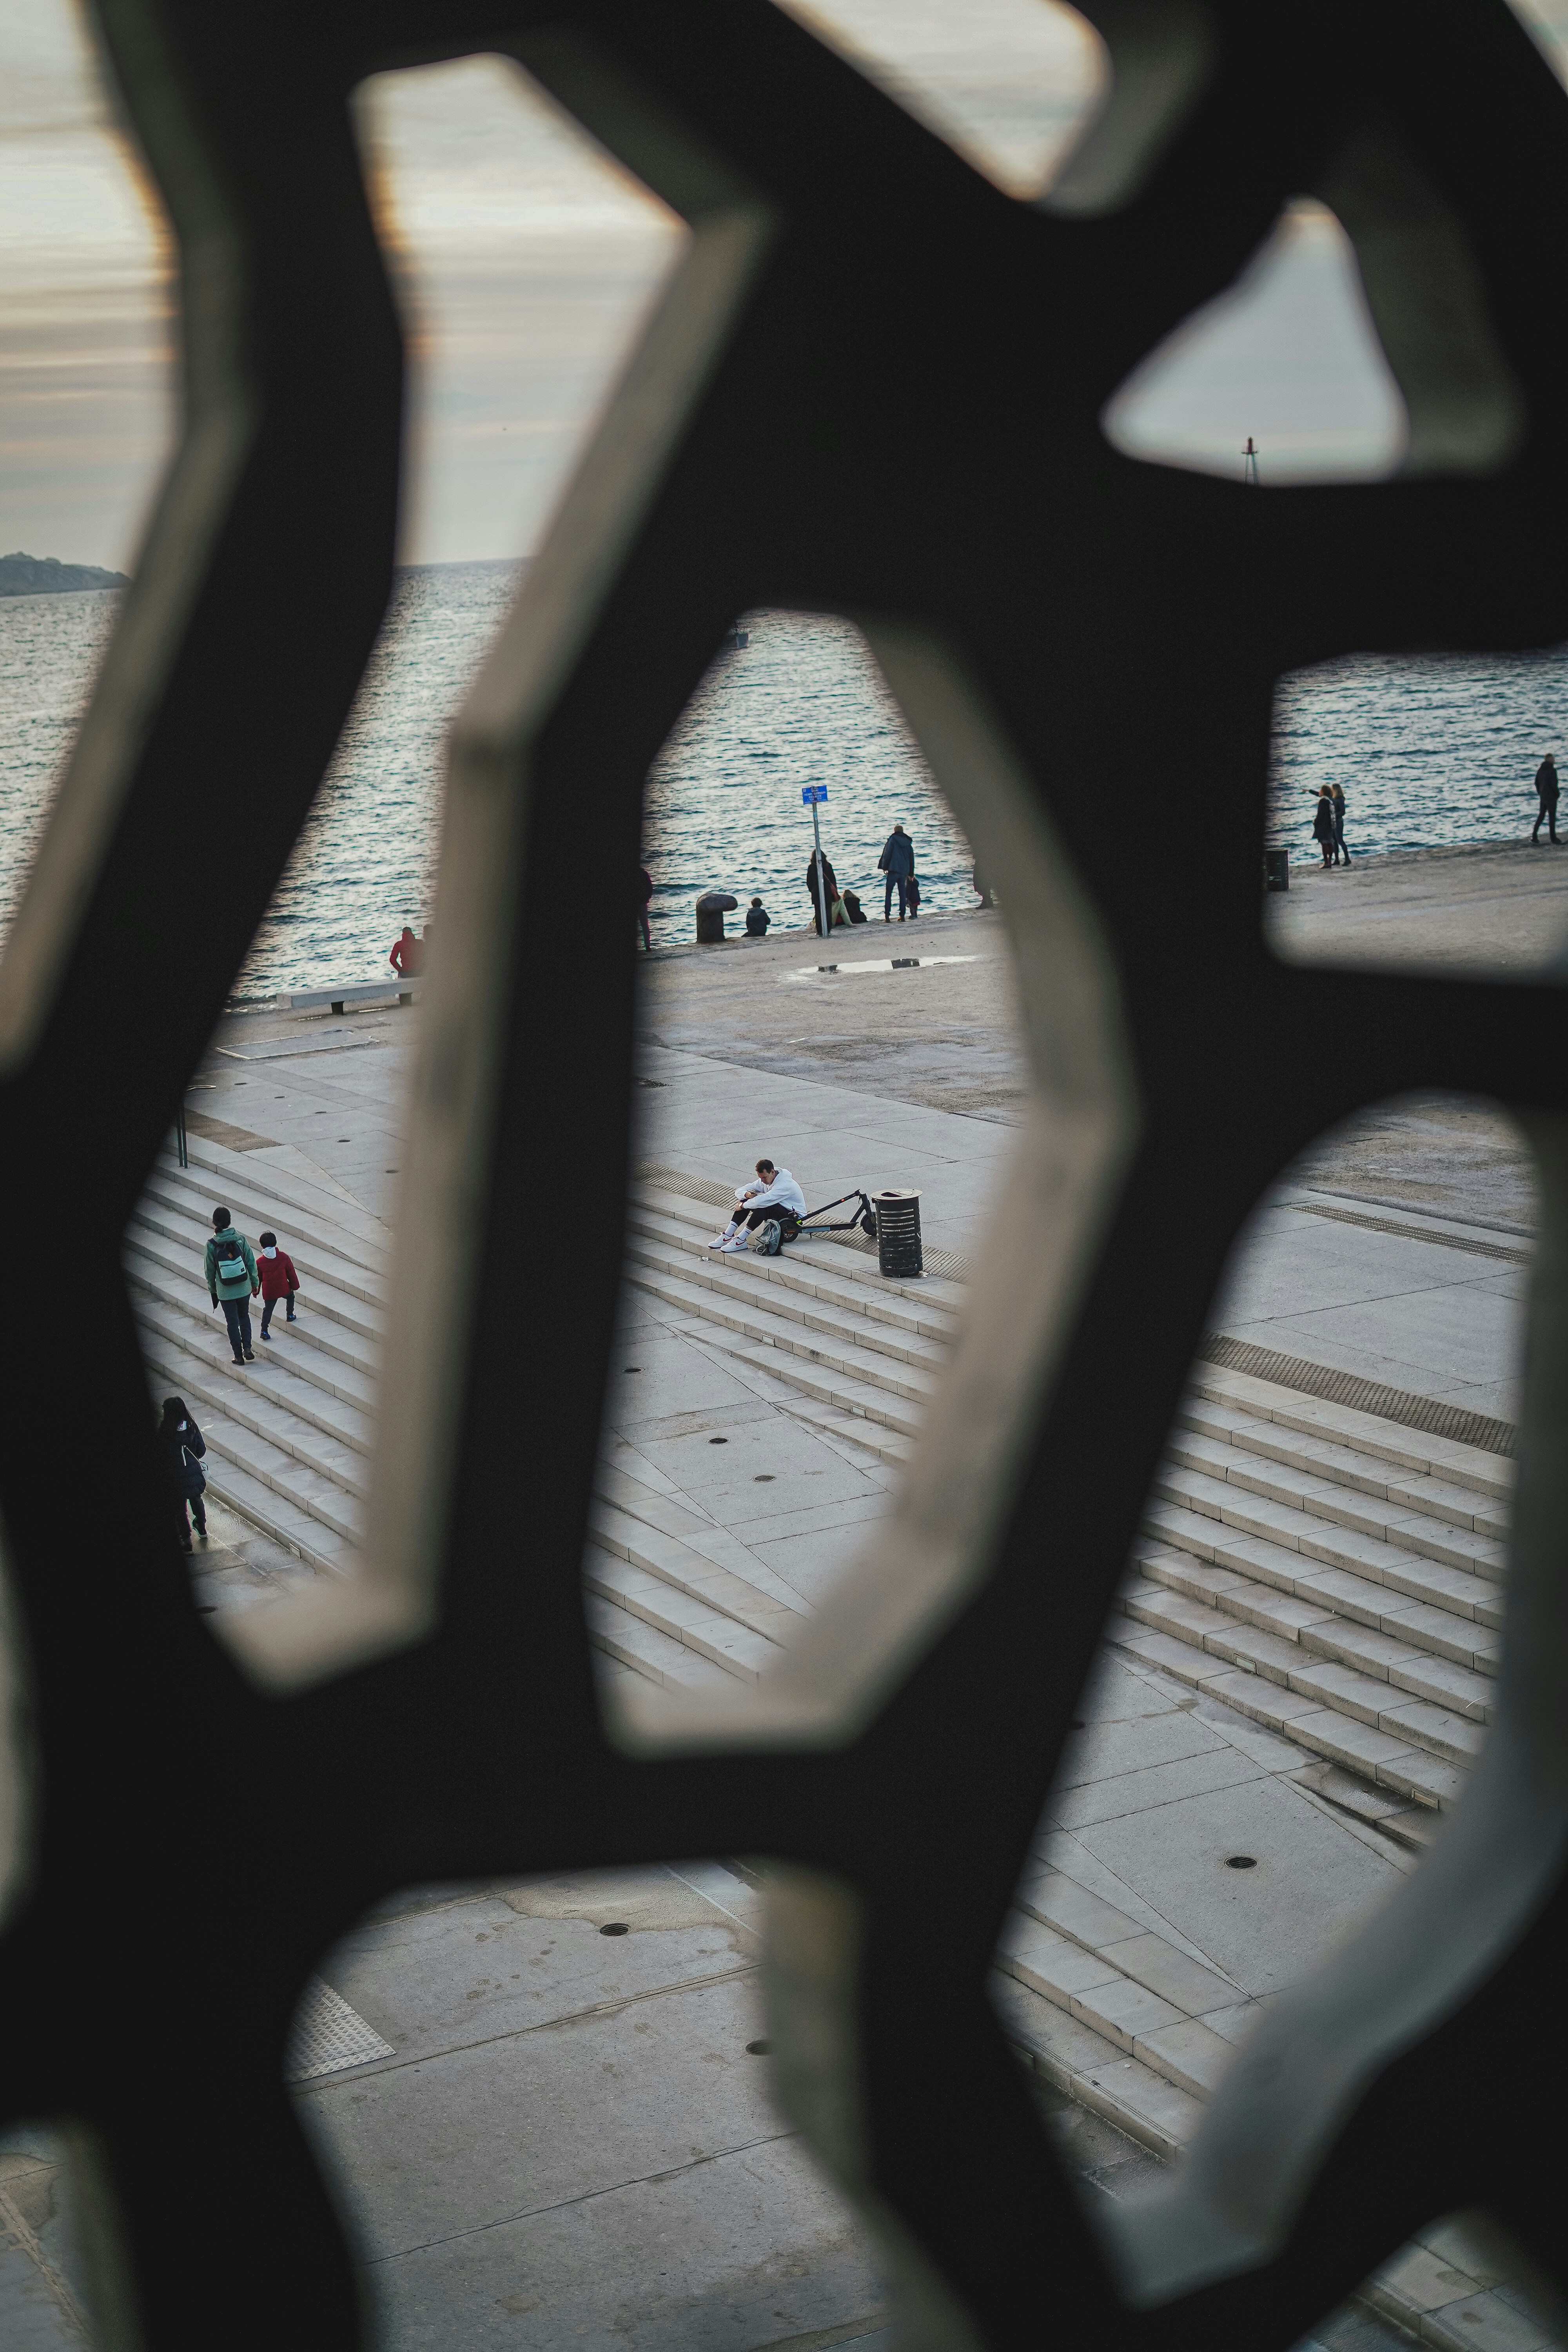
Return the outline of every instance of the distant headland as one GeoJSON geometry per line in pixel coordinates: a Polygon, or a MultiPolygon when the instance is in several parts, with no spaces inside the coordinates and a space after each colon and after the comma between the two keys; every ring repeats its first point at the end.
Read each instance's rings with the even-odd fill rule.
{"type": "Polygon", "coordinates": [[[64,563],[53,558],[39,559],[20,551],[0,556],[0,597],[122,588],[130,584],[128,575],[89,565],[64,563]]]}

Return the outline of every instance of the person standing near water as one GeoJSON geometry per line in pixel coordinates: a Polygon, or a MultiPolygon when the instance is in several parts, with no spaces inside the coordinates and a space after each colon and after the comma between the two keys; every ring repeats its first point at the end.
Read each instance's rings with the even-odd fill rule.
{"type": "Polygon", "coordinates": [[[1342,786],[1336,781],[1331,789],[1334,823],[1334,841],[1339,858],[1346,866],[1352,860],[1343,840],[1345,801],[1342,786]]]}
{"type": "Polygon", "coordinates": [[[1313,818],[1313,832],[1322,854],[1322,866],[1326,871],[1336,863],[1334,814],[1331,788],[1325,783],[1319,790],[1313,818]]]}
{"type": "Polygon", "coordinates": [[[1559,784],[1553,754],[1548,751],[1537,771],[1535,783],[1539,803],[1538,814],[1531,838],[1532,846],[1537,845],[1542,821],[1548,824],[1550,844],[1557,846],[1556,818],[1559,796],[1559,784]]]}
{"type": "Polygon", "coordinates": [[[879,868],[886,875],[884,921],[890,920],[892,894],[895,883],[898,888],[900,921],[905,920],[910,883],[915,866],[912,841],[905,833],[901,822],[896,822],[879,861],[879,868]]]}

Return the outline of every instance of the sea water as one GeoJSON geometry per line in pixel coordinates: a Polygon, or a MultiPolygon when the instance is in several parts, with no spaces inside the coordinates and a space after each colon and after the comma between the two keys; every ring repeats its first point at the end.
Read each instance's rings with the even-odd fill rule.
{"type": "MultiPolygon", "coordinates": [[[[877,856],[896,819],[912,836],[926,908],[973,907],[973,857],[859,633],[843,619],[766,611],[745,616],[750,643],[718,656],[647,780],[643,856],[653,880],[656,940],[691,939],[694,898],[707,888],[729,889],[743,906],[755,894],[782,926],[810,921],[805,874],[813,837],[801,787],[826,783],[822,842],[839,880],[881,914],[877,856]]],[[[433,915],[446,728],[517,588],[519,565],[496,562],[415,568],[399,573],[385,627],[328,775],[235,988],[245,996],[384,976],[386,950],[405,922],[417,928],[433,915]]],[[[1500,656],[1352,656],[1284,679],[1278,695],[1269,840],[1311,856],[1311,802],[1319,782],[1339,781],[1347,797],[1346,843],[1363,853],[1517,836],[1534,818],[1533,772],[1545,748],[1564,755],[1568,651],[1500,656]]],[[[0,600],[0,930],[13,915],[115,614],[113,593],[88,593],[0,600]]],[[[563,884],[581,895],[588,924],[622,920],[631,878],[605,870],[585,813],[580,864],[563,884]]]]}

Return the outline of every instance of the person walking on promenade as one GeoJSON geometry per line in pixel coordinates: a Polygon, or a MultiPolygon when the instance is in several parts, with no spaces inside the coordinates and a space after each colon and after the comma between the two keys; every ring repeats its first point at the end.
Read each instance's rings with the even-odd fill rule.
{"type": "Polygon", "coordinates": [[[1342,786],[1336,781],[1331,789],[1334,824],[1334,843],[1339,858],[1346,866],[1351,862],[1351,855],[1345,845],[1343,836],[1345,801],[1342,786]]]}
{"type": "Polygon", "coordinates": [[[827,919],[830,927],[836,919],[835,907],[839,898],[839,892],[834,869],[826,856],[814,849],[809,858],[806,872],[806,886],[812,903],[815,927],[819,936],[824,931],[817,891],[817,861],[820,854],[824,894],[826,901],[827,919]]]}
{"type": "Polygon", "coordinates": [[[910,879],[915,871],[912,842],[905,833],[901,822],[896,822],[879,861],[879,869],[886,875],[884,921],[890,920],[892,894],[896,883],[898,888],[900,921],[905,919],[910,879]]]}
{"type": "Polygon", "coordinates": [[[1531,835],[1531,845],[1537,845],[1542,823],[1548,823],[1550,844],[1557,846],[1556,818],[1559,796],[1559,783],[1553,753],[1547,751],[1537,772],[1534,783],[1539,802],[1538,814],[1531,835]]]}
{"type": "Polygon", "coordinates": [[[724,1254],[740,1254],[747,1250],[746,1231],[755,1230],[771,1219],[790,1215],[802,1218],[806,1212],[805,1196],[787,1169],[778,1169],[765,1157],[755,1164],[755,1181],[736,1190],[736,1207],[727,1225],[709,1246],[724,1254]]]}
{"type": "Polygon", "coordinates": [[[1336,861],[1333,805],[1330,787],[1325,783],[1319,790],[1313,818],[1313,832],[1322,853],[1322,866],[1327,871],[1336,861]]]}
{"type": "Polygon", "coordinates": [[[205,1244],[204,1273],[215,1309],[222,1306],[236,1365],[254,1362],[248,1299],[259,1292],[260,1285],[252,1245],[233,1225],[227,1207],[219,1205],[211,1212],[215,1236],[205,1244]]]}
{"type": "Polygon", "coordinates": [[[293,1297],[300,1286],[291,1259],[279,1248],[275,1232],[264,1231],[259,1235],[260,1256],[258,1266],[263,1304],[259,1336],[265,1343],[270,1340],[269,1324],[275,1309],[281,1299],[286,1305],[286,1321],[292,1325],[297,1319],[293,1297]]]}
{"type": "Polygon", "coordinates": [[[182,1398],[172,1396],[164,1398],[157,1434],[163,1452],[175,1501],[181,1548],[189,1554],[193,1549],[190,1521],[194,1519],[195,1532],[205,1543],[208,1538],[204,1500],[205,1479],[200,1463],[206,1451],[204,1439],[182,1398]]]}
{"type": "Polygon", "coordinates": [[[638,908],[638,920],[645,952],[651,952],[651,939],[649,907],[654,888],[651,878],[646,868],[639,866],[638,870],[640,899],[638,908]]]}

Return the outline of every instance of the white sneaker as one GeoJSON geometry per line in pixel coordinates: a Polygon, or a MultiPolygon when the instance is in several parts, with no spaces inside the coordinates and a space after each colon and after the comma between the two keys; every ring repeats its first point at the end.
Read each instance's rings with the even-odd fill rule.
{"type": "Polygon", "coordinates": [[[710,1249],[721,1249],[725,1247],[729,1237],[727,1233],[721,1232],[708,1245],[710,1249]]]}
{"type": "Polygon", "coordinates": [[[737,1236],[732,1239],[721,1244],[721,1254],[745,1254],[749,1246],[748,1241],[744,1237],[737,1236]]]}

